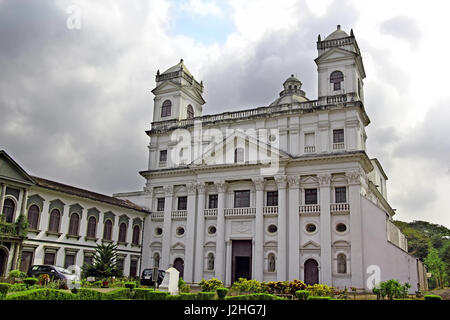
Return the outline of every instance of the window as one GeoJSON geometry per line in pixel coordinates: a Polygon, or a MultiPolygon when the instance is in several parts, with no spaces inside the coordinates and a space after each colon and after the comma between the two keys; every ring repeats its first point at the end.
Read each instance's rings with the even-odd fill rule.
{"type": "Polygon", "coordinates": [[[139,261],[135,260],[131,260],[130,265],[130,275],[128,275],[132,278],[136,278],[137,274],[137,262],[139,261]]]}
{"type": "Polygon", "coordinates": [[[189,119],[194,118],[194,111],[192,105],[188,105],[187,110],[187,118],[189,119]]]}
{"type": "Polygon", "coordinates": [[[336,187],[335,190],[335,203],[346,203],[346,187],[336,187]]]}
{"type": "Polygon", "coordinates": [[[315,133],[305,133],[305,153],[315,152],[315,133]]]}
{"type": "Polygon", "coordinates": [[[6,199],[4,200],[3,209],[3,215],[6,222],[11,223],[12,223],[14,219],[15,205],[14,201],[11,199],[6,199]]]}
{"type": "Polygon", "coordinates": [[[39,207],[36,205],[31,205],[28,210],[28,217],[29,228],[33,230],[38,230],[39,218],[39,207]]]}
{"type": "Polygon", "coordinates": [[[242,191],[235,191],[234,194],[234,206],[235,208],[246,207],[250,207],[250,190],[246,190],[242,191]]]}
{"type": "Polygon", "coordinates": [[[269,225],[267,230],[268,230],[269,233],[273,233],[277,232],[277,226],[273,224],[272,224],[270,225],[269,225]]]}
{"type": "Polygon", "coordinates": [[[69,235],[78,235],[79,225],[79,216],[77,213],[73,213],[70,217],[69,226],[69,235]]]}
{"type": "Polygon", "coordinates": [[[341,274],[343,274],[347,273],[347,265],[346,256],[343,254],[339,254],[337,257],[337,272],[341,274]]]}
{"type": "Polygon", "coordinates": [[[216,233],[216,227],[214,226],[210,226],[208,229],[208,234],[212,235],[216,233]]]}
{"type": "Polygon", "coordinates": [[[345,224],[341,223],[339,223],[336,227],[336,231],[341,232],[345,232],[347,230],[347,226],[345,224]]]}
{"type": "Polygon", "coordinates": [[[213,253],[209,253],[207,257],[207,270],[211,271],[214,270],[214,264],[215,258],[213,253]]]}
{"type": "Polygon", "coordinates": [[[106,240],[111,240],[112,236],[112,221],[108,219],[108,220],[105,221],[104,226],[103,239],[106,240]]]}
{"type": "Polygon", "coordinates": [[[83,261],[83,265],[92,265],[93,263],[93,255],[89,254],[85,254],[84,257],[83,261]]]}
{"type": "Polygon", "coordinates": [[[55,265],[55,262],[56,254],[51,252],[45,252],[44,259],[44,264],[47,265],[55,265]]]}
{"type": "Polygon", "coordinates": [[[125,223],[121,223],[119,227],[119,237],[118,241],[122,243],[126,243],[126,240],[127,226],[125,223]]]}
{"type": "Polygon", "coordinates": [[[172,104],[170,100],[165,100],[162,105],[161,112],[161,117],[167,117],[171,115],[171,108],[172,104]]]}
{"type": "Polygon", "coordinates": [[[153,256],[153,263],[155,268],[159,268],[160,257],[158,253],[155,253],[153,256]]]}
{"type": "Polygon", "coordinates": [[[20,267],[20,271],[27,273],[32,265],[33,261],[34,252],[32,251],[25,250],[23,251],[22,251],[20,267]]]}
{"type": "Polygon", "coordinates": [[[166,162],[167,160],[167,150],[161,150],[160,153],[159,161],[162,162],[166,162]]]}
{"type": "Polygon", "coordinates": [[[344,143],[344,129],[336,129],[334,130],[333,131],[333,143],[344,143]]]}
{"type": "Polygon", "coordinates": [[[49,226],[48,231],[52,232],[57,233],[59,232],[60,218],[60,214],[59,210],[55,209],[53,209],[50,214],[49,226]]]}
{"type": "Polygon", "coordinates": [[[334,84],[333,85],[333,89],[334,91],[341,90],[341,82],[345,81],[344,80],[344,77],[342,72],[338,71],[335,71],[331,73],[330,78],[330,83],[334,84]]]}
{"type": "Polygon", "coordinates": [[[157,235],[161,235],[163,232],[162,228],[159,227],[155,229],[155,234],[157,235]]]}
{"type": "Polygon", "coordinates": [[[209,198],[208,207],[210,209],[216,209],[218,206],[218,195],[216,194],[211,194],[210,196],[209,194],[209,198]]]}
{"type": "Polygon", "coordinates": [[[276,269],[275,268],[276,264],[275,255],[272,253],[271,252],[268,256],[268,272],[275,272],[276,269]]]}
{"type": "Polygon", "coordinates": [[[96,238],[96,231],[97,221],[95,217],[94,216],[90,216],[88,220],[87,233],[87,237],[92,238],[96,238]]]}
{"type": "Polygon", "coordinates": [[[244,148],[243,148],[240,147],[235,149],[234,158],[234,163],[244,162],[244,148]]]}
{"type": "Polygon", "coordinates": [[[176,230],[176,234],[179,236],[181,236],[185,233],[185,229],[182,227],[178,227],[176,230]]]}
{"type": "Polygon", "coordinates": [[[180,196],[182,197],[178,197],[178,210],[187,210],[187,197],[185,196],[180,196]]]}
{"type": "Polygon", "coordinates": [[[268,192],[267,193],[267,198],[266,205],[269,206],[278,206],[278,191],[270,191],[268,192]]]}
{"type": "Polygon", "coordinates": [[[317,228],[316,225],[312,224],[307,224],[305,227],[305,228],[308,233],[312,233],[316,231],[317,228]]]}
{"type": "Polygon", "coordinates": [[[70,266],[75,265],[75,254],[73,253],[66,253],[65,259],[64,268],[68,268],[70,266]]]}
{"type": "Polygon", "coordinates": [[[132,244],[139,245],[140,237],[140,227],[137,225],[136,224],[133,228],[132,240],[132,244]]]}
{"type": "Polygon", "coordinates": [[[157,211],[164,211],[165,203],[165,198],[157,198],[157,211]]]}
{"type": "Polygon", "coordinates": [[[123,272],[124,268],[124,258],[118,258],[116,262],[117,269],[123,272]]]}
{"type": "Polygon", "coordinates": [[[305,204],[308,205],[313,204],[317,204],[318,199],[317,198],[317,189],[305,189],[305,204]]]}

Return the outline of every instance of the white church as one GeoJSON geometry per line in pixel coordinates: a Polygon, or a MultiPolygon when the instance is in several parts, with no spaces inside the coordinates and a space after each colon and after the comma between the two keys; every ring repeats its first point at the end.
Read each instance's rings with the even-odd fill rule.
{"type": "MultiPolygon", "coordinates": [[[[203,279],[218,278],[227,286],[242,277],[265,281],[302,280],[309,284],[322,283],[341,288],[352,287],[367,291],[373,281],[395,279],[410,283],[412,292],[426,286],[423,263],[407,253],[407,240],[392,221],[395,212],[388,202],[385,172],[377,158],[370,158],[366,151],[366,127],[371,123],[364,102],[364,85],[365,71],[359,47],[352,30],[349,35],[339,27],[322,41],[320,35],[317,42],[318,97],[310,100],[302,89],[302,82],[291,74],[279,95],[267,106],[203,116],[203,83],[197,81],[182,61],[161,73],[157,72],[151,129],[146,132],[150,139],[148,169],[139,173],[147,180],[142,191],[119,193],[109,197],[62,187],[35,176],[21,186],[27,194],[8,197],[25,215],[34,202],[30,201],[29,188],[42,216],[49,216],[52,208],[59,209],[65,230],[59,231],[59,226],[48,224],[57,231],[41,231],[48,225],[37,226],[17,248],[36,251],[26,264],[43,264],[46,252],[56,252],[51,263],[61,264],[68,252],[74,252],[76,265],[86,263],[86,253],[92,254],[92,247],[104,239],[119,243],[125,275],[136,275],[145,268],[157,267],[164,270],[173,265],[187,283],[197,283],[203,279]],[[79,212],[80,226],[70,228],[71,212],[79,212]],[[56,192],[63,192],[55,203],[56,192]]],[[[3,192],[0,204],[4,203],[10,180],[0,168],[0,182],[3,192]]],[[[14,252],[4,263],[5,272],[18,259],[14,252]]]]}

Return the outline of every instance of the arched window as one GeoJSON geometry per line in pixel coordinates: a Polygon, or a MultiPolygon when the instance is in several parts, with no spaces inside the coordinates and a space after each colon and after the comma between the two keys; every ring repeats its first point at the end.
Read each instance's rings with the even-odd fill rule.
{"type": "Polygon", "coordinates": [[[118,241],[123,243],[127,242],[126,241],[127,225],[125,223],[121,223],[119,227],[119,237],[118,241]]]}
{"type": "Polygon", "coordinates": [[[79,216],[77,213],[73,213],[70,217],[69,226],[69,235],[78,235],[79,227],[79,216]]]}
{"type": "Polygon", "coordinates": [[[214,270],[214,266],[215,258],[213,253],[209,253],[207,257],[207,270],[214,270]]]}
{"type": "Polygon", "coordinates": [[[33,230],[38,230],[39,218],[39,207],[36,205],[31,205],[28,210],[28,214],[27,219],[28,217],[29,228],[33,230]]]}
{"type": "Polygon", "coordinates": [[[108,220],[105,221],[104,226],[103,239],[106,240],[111,240],[112,236],[112,221],[108,219],[108,220]]]}
{"type": "Polygon", "coordinates": [[[330,78],[330,83],[334,84],[333,85],[333,89],[334,91],[341,90],[341,82],[345,81],[344,80],[344,77],[342,72],[340,71],[335,71],[331,73],[330,78]]]}
{"type": "Polygon", "coordinates": [[[95,217],[94,216],[90,216],[88,220],[87,233],[87,237],[92,238],[96,238],[96,231],[97,221],[95,217]]]}
{"type": "Polygon", "coordinates": [[[4,200],[3,209],[3,215],[6,222],[11,223],[14,221],[15,206],[15,202],[11,199],[6,199],[4,200]]]}
{"type": "Polygon", "coordinates": [[[188,105],[187,108],[187,118],[189,119],[194,118],[194,111],[192,105],[188,105]]]}
{"type": "Polygon", "coordinates": [[[271,272],[275,272],[276,262],[275,257],[276,256],[272,253],[268,255],[268,271],[271,272]]]}
{"type": "Polygon", "coordinates": [[[139,243],[140,237],[140,227],[137,225],[136,224],[133,228],[132,243],[136,245],[140,244],[139,243]]]}
{"type": "Polygon", "coordinates": [[[339,254],[337,257],[337,269],[338,273],[343,274],[347,273],[347,260],[345,255],[343,254],[339,254]]]}
{"type": "Polygon", "coordinates": [[[55,209],[53,209],[50,214],[49,226],[48,231],[52,232],[57,233],[59,232],[60,220],[60,214],[59,210],[55,209]]]}
{"type": "Polygon", "coordinates": [[[165,100],[162,105],[161,112],[161,117],[167,117],[171,115],[171,108],[172,104],[170,100],[165,100]]]}
{"type": "Polygon", "coordinates": [[[234,162],[237,163],[244,162],[244,148],[239,147],[235,149],[234,158],[234,162]]]}
{"type": "Polygon", "coordinates": [[[159,268],[160,257],[159,253],[155,253],[153,256],[154,263],[154,267],[157,268],[159,268]]]}

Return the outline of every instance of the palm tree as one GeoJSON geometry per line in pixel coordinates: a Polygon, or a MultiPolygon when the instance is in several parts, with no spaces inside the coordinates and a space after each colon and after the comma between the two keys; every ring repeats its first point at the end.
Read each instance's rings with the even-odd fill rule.
{"type": "Polygon", "coordinates": [[[117,259],[117,245],[113,243],[103,244],[104,243],[97,245],[96,252],[93,258],[93,263],[88,265],[83,265],[83,273],[85,277],[93,277],[105,279],[112,277],[122,277],[122,271],[118,268],[116,263],[117,259]]]}

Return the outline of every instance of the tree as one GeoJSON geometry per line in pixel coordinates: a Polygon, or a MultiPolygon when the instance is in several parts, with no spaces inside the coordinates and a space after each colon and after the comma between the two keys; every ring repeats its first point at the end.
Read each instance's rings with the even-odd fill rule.
{"type": "Polygon", "coordinates": [[[118,268],[116,263],[117,259],[117,245],[110,243],[108,244],[99,244],[96,249],[96,253],[93,258],[93,263],[90,265],[83,265],[83,275],[86,277],[93,277],[105,279],[111,277],[122,277],[122,271],[118,268]]]}
{"type": "Polygon", "coordinates": [[[441,289],[444,285],[444,280],[446,276],[446,266],[444,262],[440,259],[438,252],[438,250],[430,246],[427,257],[425,258],[424,262],[428,269],[432,274],[432,280],[434,280],[436,284],[436,287],[441,287],[441,289]]]}

